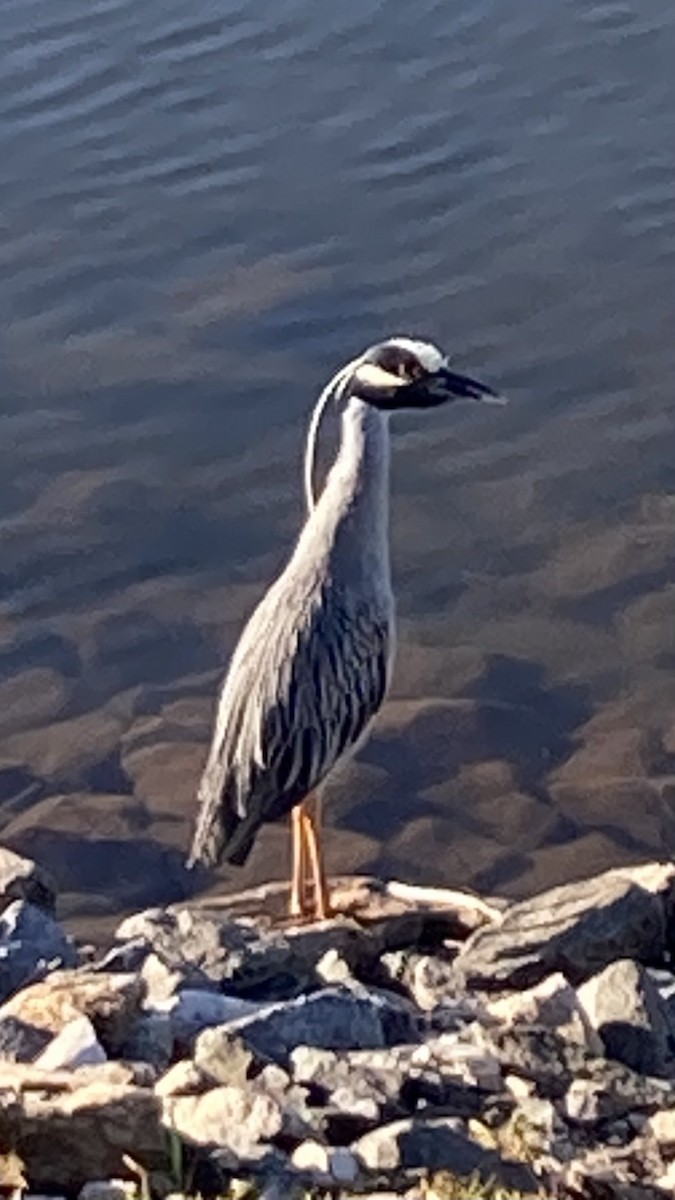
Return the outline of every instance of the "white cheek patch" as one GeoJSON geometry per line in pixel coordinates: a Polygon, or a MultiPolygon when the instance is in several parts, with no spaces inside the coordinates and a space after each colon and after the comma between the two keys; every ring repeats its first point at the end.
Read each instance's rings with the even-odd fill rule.
{"type": "Polygon", "coordinates": [[[431,343],[405,337],[395,337],[390,339],[389,344],[398,346],[414,355],[422,367],[429,373],[436,373],[445,363],[446,359],[442,352],[431,343]]]}
{"type": "Polygon", "coordinates": [[[370,388],[385,390],[404,386],[408,381],[390,373],[379,366],[369,363],[363,363],[356,368],[354,379],[370,388]]]}

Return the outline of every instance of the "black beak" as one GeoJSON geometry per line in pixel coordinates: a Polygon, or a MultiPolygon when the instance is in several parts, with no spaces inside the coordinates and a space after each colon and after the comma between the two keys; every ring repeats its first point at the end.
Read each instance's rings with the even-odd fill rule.
{"type": "Polygon", "coordinates": [[[431,403],[441,404],[456,399],[469,399],[495,404],[506,404],[505,398],[488,386],[472,378],[453,371],[446,367],[442,367],[434,376],[426,380],[425,384],[432,398],[431,403]]]}

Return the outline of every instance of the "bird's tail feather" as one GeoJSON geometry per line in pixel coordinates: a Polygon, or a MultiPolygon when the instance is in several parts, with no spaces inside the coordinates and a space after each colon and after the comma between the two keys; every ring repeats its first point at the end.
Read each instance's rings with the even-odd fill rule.
{"type": "Polygon", "coordinates": [[[239,817],[220,786],[214,787],[206,772],[200,788],[198,817],[187,863],[188,869],[200,864],[207,866],[216,866],[223,858],[236,865],[243,865],[250,854],[259,825],[257,820],[239,817]]]}

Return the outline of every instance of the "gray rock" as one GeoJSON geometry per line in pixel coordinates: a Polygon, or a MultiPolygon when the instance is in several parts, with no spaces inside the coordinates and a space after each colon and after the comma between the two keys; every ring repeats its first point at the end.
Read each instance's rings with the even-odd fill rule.
{"type": "Polygon", "coordinates": [[[437,1109],[445,1115],[466,1118],[499,1113],[503,1120],[513,1107],[513,1099],[506,1094],[500,1079],[497,1091],[462,1079],[455,1067],[435,1058],[433,1051],[435,1044],[432,1040],[423,1047],[408,1045],[384,1050],[333,1052],[298,1046],[292,1053],[291,1061],[294,1079],[311,1086],[315,1106],[319,1106],[324,1128],[330,1142],[345,1143],[364,1133],[375,1125],[413,1114],[422,1109],[430,1116],[437,1109]]]}
{"type": "Polygon", "coordinates": [[[85,1016],[79,1016],[68,1022],[50,1043],[35,1062],[35,1066],[44,1070],[74,1069],[99,1064],[107,1061],[107,1057],[98,1039],[92,1022],[85,1016]]]}
{"type": "Polygon", "coordinates": [[[93,1180],[84,1185],[80,1191],[77,1200],[134,1200],[138,1186],[130,1181],[120,1180],[93,1180]]]}
{"type": "Polygon", "coordinates": [[[138,1017],[120,1050],[120,1057],[125,1060],[150,1064],[158,1073],[166,1070],[174,1055],[174,1036],[170,1015],[151,1011],[138,1017]]]}
{"type": "Polygon", "coordinates": [[[564,1111],[569,1120],[586,1125],[602,1122],[612,1122],[640,1114],[650,1114],[667,1107],[673,1100],[672,1083],[643,1077],[620,1064],[605,1060],[599,1060],[594,1064],[590,1065],[582,1075],[571,1080],[564,1098],[564,1111]]]}
{"type": "Polygon", "coordinates": [[[0,1003],[26,984],[42,977],[56,966],[75,966],[79,957],[71,941],[48,913],[24,901],[13,901],[0,917],[0,1003]]]}
{"type": "Polygon", "coordinates": [[[223,1028],[240,1037],[260,1055],[283,1065],[287,1063],[292,1049],[300,1043],[326,1049],[375,1048],[413,1040],[418,1030],[410,1012],[377,994],[335,987],[267,1006],[252,1015],[229,1022],[223,1028]]]}
{"type": "Polygon", "coordinates": [[[460,1177],[478,1176],[482,1182],[492,1182],[527,1193],[538,1193],[539,1183],[529,1168],[523,1164],[505,1161],[497,1152],[486,1149],[461,1132],[453,1118],[442,1117],[430,1120],[403,1120],[378,1128],[365,1135],[351,1146],[352,1151],[365,1170],[378,1175],[423,1171],[449,1171],[460,1177]]]}
{"type": "Polygon", "coordinates": [[[461,1023],[473,1018],[479,1011],[480,1005],[476,998],[467,995],[462,978],[454,969],[454,964],[448,956],[422,954],[407,950],[384,953],[380,961],[381,969],[388,984],[407,995],[422,1011],[431,1013],[442,1008],[446,1016],[444,1028],[458,1027],[461,1023]]]}
{"type": "Polygon", "coordinates": [[[52,878],[31,860],[19,855],[5,847],[0,847],[0,906],[4,907],[7,903],[23,900],[49,913],[53,913],[55,902],[55,888],[52,878]]]}
{"type": "Polygon", "coordinates": [[[0,1018],[0,1060],[19,1062],[32,1062],[52,1039],[51,1033],[13,1016],[8,1015],[0,1018]]]}
{"type": "Polygon", "coordinates": [[[157,1000],[150,1010],[169,1018],[173,1037],[178,1046],[189,1052],[196,1038],[202,1030],[219,1026],[226,1022],[257,1012],[263,1005],[219,993],[198,989],[185,988],[163,1001],[157,1000]]]}
{"type": "Polygon", "coordinates": [[[489,990],[530,987],[557,970],[576,985],[615,960],[629,958],[649,965],[661,961],[675,933],[672,922],[675,888],[675,864],[650,864],[646,866],[609,871],[595,878],[555,888],[532,898],[509,906],[500,923],[484,927],[471,936],[460,951],[454,965],[468,987],[489,990]]]}
{"type": "Polygon", "coordinates": [[[504,1074],[514,1075],[533,1082],[541,1095],[556,1100],[564,1096],[573,1079],[588,1076],[597,1064],[579,1043],[567,1040],[558,1031],[536,1026],[530,1027],[524,1026],[506,1030],[492,1030],[490,1036],[504,1074]]]}
{"type": "Polygon", "coordinates": [[[661,997],[657,987],[643,967],[633,961],[624,959],[614,962],[580,986],[576,992],[592,1026],[600,1035],[606,1055],[647,1076],[668,1074],[671,1059],[671,1029],[668,1005],[661,997]]]}
{"type": "Polygon", "coordinates": [[[276,1101],[281,1109],[283,1121],[282,1132],[285,1136],[298,1140],[304,1139],[321,1129],[321,1121],[315,1108],[308,1105],[308,1089],[291,1082],[286,1072],[276,1064],[268,1064],[256,1079],[254,1084],[276,1101]]]}
{"type": "Polygon", "coordinates": [[[329,950],[335,953],[351,969],[374,957],[381,949],[371,935],[352,920],[341,918],[317,926],[307,925],[278,930],[259,927],[253,919],[235,919],[217,910],[175,906],[166,910],[153,909],[126,919],[117,930],[116,937],[124,942],[143,943],[170,972],[176,972],[182,980],[182,987],[224,990],[231,994],[269,1001],[297,996],[304,988],[322,983],[317,967],[329,950]]]}
{"type": "Polygon", "coordinates": [[[668,1200],[672,1195],[672,1182],[662,1187],[651,1182],[663,1166],[658,1154],[654,1154],[653,1149],[643,1138],[624,1146],[599,1145],[584,1151],[568,1164],[560,1176],[561,1195],[588,1200],[668,1200]]]}

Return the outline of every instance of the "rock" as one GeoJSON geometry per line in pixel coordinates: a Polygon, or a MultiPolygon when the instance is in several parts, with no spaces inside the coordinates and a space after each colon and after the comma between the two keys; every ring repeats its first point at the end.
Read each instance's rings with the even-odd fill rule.
{"type": "Polygon", "coordinates": [[[243,1040],[225,1027],[204,1029],[197,1038],[194,1050],[194,1059],[196,1067],[213,1081],[222,1084],[233,1084],[244,1086],[249,1069],[254,1060],[253,1052],[248,1048],[243,1040]]]}
{"type": "Polygon", "coordinates": [[[296,996],[304,987],[317,985],[316,967],[327,950],[333,949],[352,966],[375,953],[369,946],[368,934],[352,921],[341,919],[316,925],[292,927],[282,931],[259,928],[253,920],[237,920],[214,909],[174,907],[166,910],[149,910],[123,922],[115,935],[121,939],[142,939],[168,971],[178,973],[183,988],[225,990],[231,995],[269,1000],[296,996]]]}
{"type": "MultiPolygon", "coordinates": [[[[158,956],[153,953],[147,954],[147,948],[141,938],[138,944],[143,945],[145,957],[142,962],[140,973],[145,985],[146,1004],[150,1009],[159,1004],[164,1004],[175,996],[182,982],[180,972],[173,970],[166,966],[158,956]]],[[[127,943],[128,947],[135,944],[127,943]]]]}
{"type": "Polygon", "coordinates": [[[588,1074],[594,1061],[590,1059],[584,1047],[576,1042],[569,1042],[555,1030],[550,1030],[540,1026],[517,1026],[510,1030],[494,1030],[490,1032],[491,1041],[503,1073],[532,1081],[541,1095],[555,1100],[563,1097],[574,1079],[588,1074]]]}
{"type": "Polygon", "coordinates": [[[332,1141],[345,1142],[350,1141],[383,1121],[406,1115],[409,1107],[400,1099],[405,1076],[405,1066],[395,1060],[388,1062],[387,1052],[374,1052],[362,1051],[339,1056],[331,1051],[316,1051],[317,1057],[313,1062],[307,1047],[297,1047],[292,1056],[294,1080],[311,1086],[314,1106],[320,1114],[320,1128],[332,1141]]]}
{"type": "MultiPolygon", "coordinates": [[[[18,1094],[11,1088],[4,1071],[0,1089],[0,1143],[12,1145],[23,1163],[33,1188],[53,1191],[58,1180],[58,1188],[66,1192],[76,1191],[90,1180],[129,1176],[124,1160],[126,1154],[147,1170],[159,1170],[166,1166],[166,1136],[160,1122],[160,1100],[147,1089],[97,1082],[54,1094],[46,1090],[27,1090],[18,1094]]],[[[50,1077],[40,1071],[43,1081],[50,1077]]],[[[96,1072],[102,1068],[85,1068],[96,1072]]]]}
{"type": "Polygon", "coordinates": [[[649,1075],[662,1075],[667,1073],[672,1057],[670,1041],[675,1029],[671,1030],[668,1007],[647,972],[637,963],[625,959],[614,962],[580,986],[577,995],[590,1023],[600,1036],[606,1055],[641,1073],[649,1075]]]}
{"type": "Polygon", "coordinates": [[[181,1047],[190,1050],[196,1038],[202,1031],[259,1011],[262,1005],[235,997],[227,996],[220,993],[186,988],[164,1001],[157,1001],[153,1006],[154,1012],[168,1018],[174,1040],[181,1047]]]}
{"type": "Polygon", "coordinates": [[[497,1094],[502,1088],[503,1072],[499,1054],[492,1039],[476,1021],[458,1034],[443,1034],[427,1041],[414,1049],[413,1060],[416,1065],[421,1066],[431,1062],[437,1065],[442,1075],[497,1094]]]}
{"type": "MultiPolygon", "coordinates": [[[[107,973],[136,973],[140,972],[147,986],[148,982],[143,973],[143,968],[147,959],[151,957],[147,944],[143,938],[139,937],[122,943],[114,945],[104,953],[102,957],[92,964],[92,970],[107,973]]],[[[176,976],[176,980],[180,981],[180,976],[176,976]]]]}
{"type": "Polygon", "coordinates": [[[354,1184],[359,1174],[359,1164],[354,1154],[346,1147],[332,1148],[310,1139],[298,1144],[291,1157],[291,1164],[300,1172],[311,1177],[314,1183],[329,1186],[337,1184],[345,1185],[354,1184]]]}
{"type": "Polygon", "coordinates": [[[135,1200],[136,1190],[136,1185],[130,1181],[111,1179],[109,1180],[93,1180],[85,1184],[80,1191],[77,1200],[135,1200]]]}
{"type": "Polygon", "coordinates": [[[669,1109],[656,1112],[649,1119],[647,1125],[648,1131],[657,1143],[662,1151],[668,1157],[675,1156],[675,1110],[669,1109]]]}
{"type": "Polygon", "coordinates": [[[586,1013],[581,1005],[576,991],[561,973],[556,973],[543,980],[532,988],[516,993],[509,994],[485,1004],[484,1012],[509,1028],[519,1024],[540,1025],[556,1029],[567,1026],[577,1016],[586,1021],[586,1013]]]}
{"type": "Polygon", "coordinates": [[[33,1064],[3,1062],[0,1077],[0,1093],[4,1088],[18,1094],[34,1091],[42,1091],[52,1093],[73,1092],[93,1084],[102,1089],[124,1085],[147,1087],[154,1085],[154,1078],[149,1078],[145,1064],[136,1064],[106,1061],[99,1064],[81,1066],[73,1070],[64,1068],[51,1070],[46,1070],[33,1064]]]}
{"type": "Polygon", "coordinates": [[[296,999],[266,1006],[253,1014],[228,1023],[224,1028],[242,1038],[257,1054],[283,1065],[287,1062],[292,1049],[300,1043],[327,1049],[373,1048],[412,1040],[416,1032],[414,1020],[409,1012],[378,995],[336,987],[301,996],[296,999]]]}
{"type": "Polygon", "coordinates": [[[284,1136],[297,1140],[305,1139],[311,1134],[322,1128],[321,1119],[313,1102],[311,1109],[308,1104],[308,1089],[291,1082],[286,1072],[276,1064],[268,1064],[256,1078],[255,1084],[274,1100],[282,1110],[284,1136]]]}
{"type": "Polygon", "coordinates": [[[674,934],[668,932],[675,902],[675,863],[654,863],[642,867],[614,869],[594,878],[555,888],[507,908],[500,923],[477,930],[460,950],[454,965],[468,987],[496,990],[531,987],[557,970],[576,985],[617,959],[632,958],[649,965],[661,961],[674,934]]]}
{"type": "Polygon", "coordinates": [[[447,937],[463,937],[498,916],[500,909],[465,893],[411,887],[401,884],[361,878],[333,880],[331,898],[342,914],[323,923],[274,928],[263,910],[271,898],[273,915],[287,899],[288,884],[275,884],[196,905],[147,910],[123,921],[116,932],[117,940],[138,947],[139,941],[172,973],[178,973],[184,987],[222,988],[230,993],[264,1000],[292,998],[307,987],[325,981],[326,953],[340,961],[342,974],[365,972],[385,950],[425,942],[441,943],[447,937]]]}
{"type": "MultiPolygon", "coordinates": [[[[493,1144],[496,1139],[498,1150],[507,1157],[538,1164],[537,1169],[555,1169],[556,1165],[570,1160],[574,1153],[570,1140],[569,1132],[556,1107],[551,1101],[534,1096],[528,1096],[521,1099],[507,1122],[492,1133],[493,1144]]],[[[469,1131],[473,1132],[473,1123],[469,1123],[469,1131]]]]}
{"type": "Polygon", "coordinates": [[[189,1060],[181,1060],[169,1068],[157,1081],[154,1089],[156,1094],[161,1097],[202,1094],[212,1088],[212,1082],[196,1064],[189,1060]]]}
{"type": "Polygon", "coordinates": [[[24,901],[50,914],[54,913],[55,899],[55,888],[51,877],[30,859],[22,856],[5,847],[0,847],[0,905],[4,906],[13,901],[24,901]]]}
{"type": "Polygon", "coordinates": [[[131,1061],[147,1063],[160,1073],[167,1068],[174,1054],[175,1040],[170,1016],[163,1013],[151,1012],[137,1018],[120,1050],[121,1057],[131,1061]]]}
{"type": "Polygon", "coordinates": [[[202,1095],[169,1097],[163,1100],[164,1122],[188,1141],[200,1146],[215,1146],[229,1150],[239,1162],[258,1158],[264,1145],[281,1132],[283,1121],[279,1104],[264,1092],[255,1089],[226,1086],[214,1088],[202,1095]]]}
{"type": "MultiPolygon", "coordinates": [[[[464,939],[482,925],[498,919],[503,905],[502,901],[487,901],[474,894],[450,889],[416,886],[401,882],[360,875],[331,878],[331,902],[338,915],[337,922],[329,921],[322,923],[322,928],[329,931],[347,917],[353,918],[371,934],[370,943],[377,952],[420,944],[441,944],[447,939],[464,939]]],[[[268,923],[286,916],[289,886],[286,882],[271,882],[240,893],[219,897],[217,903],[209,898],[204,903],[204,908],[219,912],[220,920],[247,917],[268,923]]],[[[329,938],[329,943],[335,945],[335,938],[329,938]]]]}
{"type": "Polygon", "coordinates": [[[44,1070],[73,1069],[87,1065],[93,1065],[108,1061],[105,1052],[97,1038],[95,1029],[87,1016],[80,1016],[67,1023],[50,1043],[35,1062],[35,1066],[44,1070]]]}
{"type": "Polygon", "coordinates": [[[47,978],[24,989],[5,1004],[0,1011],[0,1016],[10,1015],[57,1034],[67,1024],[78,1016],[86,1016],[91,1020],[97,1036],[108,1053],[114,1055],[121,1051],[140,1011],[144,993],[143,981],[134,975],[96,972],[86,968],[75,971],[54,971],[47,978]]]}
{"type": "Polygon", "coordinates": [[[315,968],[317,980],[327,985],[336,984],[346,984],[354,981],[352,973],[348,963],[337,951],[329,948],[318,961],[315,968]]]}
{"type": "Polygon", "coordinates": [[[672,1161],[663,1174],[658,1174],[655,1180],[656,1187],[661,1190],[662,1195],[669,1197],[675,1194],[675,1161],[672,1161]]]}
{"type": "Polygon", "coordinates": [[[583,1152],[565,1167],[559,1176],[562,1196],[582,1200],[667,1200],[670,1194],[651,1184],[649,1180],[662,1167],[659,1159],[650,1152],[650,1148],[641,1139],[636,1143],[620,1146],[600,1146],[591,1148],[583,1152]]]}
{"type": "Polygon", "coordinates": [[[486,1149],[458,1130],[456,1120],[441,1117],[426,1121],[410,1119],[383,1126],[365,1135],[351,1146],[352,1151],[364,1170],[378,1175],[405,1172],[423,1172],[448,1171],[461,1178],[476,1175],[484,1183],[489,1181],[528,1193],[537,1193],[539,1185],[531,1170],[523,1164],[505,1161],[494,1151],[486,1149]]]}
{"type": "Polygon", "coordinates": [[[0,1002],[33,980],[42,976],[54,965],[73,966],[77,963],[77,953],[71,941],[47,912],[25,901],[13,901],[0,916],[0,1002]]]}
{"type": "Polygon", "coordinates": [[[592,1073],[588,1070],[581,1076],[570,1080],[564,1100],[564,1113],[570,1121],[588,1125],[602,1121],[613,1121],[640,1113],[654,1113],[672,1101],[672,1084],[643,1077],[620,1065],[600,1060],[594,1066],[592,1073]]]}
{"type": "Polygon", "coordinates": [[[448,955],[425,955],[406,950],[385,953],[380,960],[380,967],[384,985],[408,996],[420,1010],[434,1014],[434,1027],[441,1025],[445,1029],[456,1028],[477,1014],[481,1007],[480,1002],[474,997],[469,996],[448,955]]]}
{"type": "Polygon", "coordinates": [[[0,1060],[7,1060],[15,1062],[31,1062],[37,1057],[51,1040],[51,1034],[11,1015],[0,1017],[0,1060]]]}
{"type": "Polygon", "coordinates": [[[408,1045],[381,1050],[362,1050],[337,1053],[298,1046],[291,1054],[293,1078],[310,1086],[314,1105],[321,1112],[323,1128],[331,1141],[347,1142],[364,1133],[375,1125],[409,1115],[423,1108],[428,1115],[437,1108],[445,1114],[465,1118],[499,1110],[503,1118],[514,1105],[505,1092],[497,1070],[497,1090],[476,1085],[474,1079],[466,1081],[461,1078],[462,1067],[449,1066],[443,1052],[436,1058],[434,1041],[420,1046],[408,1045]]]}

